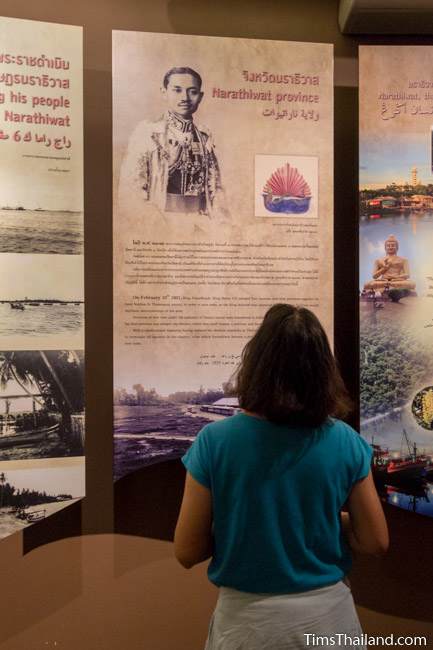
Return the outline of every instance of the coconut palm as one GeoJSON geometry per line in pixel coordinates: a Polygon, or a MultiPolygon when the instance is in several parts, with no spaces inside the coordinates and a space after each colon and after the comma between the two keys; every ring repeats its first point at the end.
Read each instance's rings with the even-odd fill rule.
{"type": "Polygon", "coordinates": [[[48,411],[60,413],[64,430],[70,430],[71,413],[81,413],[84,409],[84,357],[82,352],[60,351],[15,351],[15,352],[0,352],[0,386],[4,389],[9,381],[15,380],[22,389],[40,404],[44,406],[48,411]],[[36,384],[40,394],[40,398],[35,397],[31,387],[36,384]]]}

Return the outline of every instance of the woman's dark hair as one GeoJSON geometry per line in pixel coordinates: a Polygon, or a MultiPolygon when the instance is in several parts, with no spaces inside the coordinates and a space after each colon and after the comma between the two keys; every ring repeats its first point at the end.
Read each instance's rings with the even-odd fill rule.
{"type": "Polygon", "coordinates": [[[308,309],[285,304],[276,304],[268,310],[260,327],[244,348],[240,364],[235,375],[234,392],[238,397],[241,408],[260,415],[276,423],[314,427],[323,424],[329,416],[344,417],[351,409],[351,402],[330,347],[326,334],[317,317],[308,309]]]}

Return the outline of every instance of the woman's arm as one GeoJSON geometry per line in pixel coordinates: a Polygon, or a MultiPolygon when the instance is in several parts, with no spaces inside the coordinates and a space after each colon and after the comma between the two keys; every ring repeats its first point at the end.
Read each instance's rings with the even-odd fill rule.
{"type": "Polygon", "coordinates": [[[349,496],[348,503],[349,516],[342,515],[342,525],[351,547],[356,552],[366,554],[381,555],[387,551],[389,544],[388,528],[380,501],[377,494],[370,469],[368,476],[355,483],[349,496]]]}
{"type": "Polygon", "coordinates": [[[212,554],[212,500],[210,490],[199,483],[187,471],[183,499],[175,532],[174,545],[176,559],[186,568],[190,568],[196,564],[209,558],[212,554]]]}

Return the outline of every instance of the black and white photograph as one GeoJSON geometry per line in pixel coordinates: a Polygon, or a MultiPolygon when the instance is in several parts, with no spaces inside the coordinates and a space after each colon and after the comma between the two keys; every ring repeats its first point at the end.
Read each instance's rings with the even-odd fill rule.
{"type": "Polygon", "coordinates": [[[28,209],[21,206],[12,207],[8,205],[1,205],[0,210],[0,253],[34,253],[77,255],[82,254],[84,246],[83,212],[75,211],[66,211],[46,210],[39,208],[28,209]]]}
{"type": "Polygon", "coordinates": [[[83,256],[69,255],[35,255],[4,253],[0,256],[0,263],[8,271],[0,275],[0,335],[8,349],[32,349],[36,348],[49,349],[74,348],[82,349],[84,345],[84,298],[83,294],[84,282],[83,256]]]}
{"type": "Polygon", "coordinates": [[[224,199],[220,168],[211,131],[194,119],[204,95],[202,77],[194,68],[174,66],[166,71],[161,81],[160,93],[165,109],[160,119],[140,121],[131,135],[122,166],[118,194],[125,200],[135,199],[138,203],[148,201],[162,212],[207,215],[212,218],[228,217],[224,199]]]}
{"type": "Polygon", "coordinates": [[[84,355],[82,350],[35,350],[31,351],[0,351],[0,462],[45,458],[57,458],[83,455],[85,434],[84,391],[84,355]]]}
{"type": "Polygon", "coordinates": [[[200,430],[210,422],[234,415],[240,411],[237,398],[232,396],[230,381],[216,388],[205,388],[202,384],[191,390],[175,390],[168,394],[163,394],[154,388],[148,388],[141,383],[135,383],[129,390],[123,387],[114,390],[114,420],[115,480],[144,466],[182,456],[187,450],[200,430]]]}
{"type": "Polygon", "coordinates": [[[32,464],[22,468],[11,469],[0,466],[0,539],[8,536],[42,520],[61,509],[70,505],[84,496],[85,487],[84,478],[84,462],[74,462],[57,466],[49,466],[39,460],[38,464],[32,464]]]}

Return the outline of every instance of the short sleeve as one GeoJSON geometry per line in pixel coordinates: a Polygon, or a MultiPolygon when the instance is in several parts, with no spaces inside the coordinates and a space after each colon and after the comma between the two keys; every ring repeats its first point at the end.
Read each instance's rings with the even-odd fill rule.
{"type": "Polygon", "coordinates": [[[191,446],[181,460],[187,470],[199,483],[209,489],[211,485],[210,474],[210,461],[207,434],[207,427],[204,427],[199,433],[191,446]]]}
{"type": "Polygon", "coordinates": [[[355,460],[353,483],[366,477],[370,470],[373,450],[369,444],[364,440],[360,434],[354,432],[355,460]]]}

